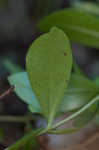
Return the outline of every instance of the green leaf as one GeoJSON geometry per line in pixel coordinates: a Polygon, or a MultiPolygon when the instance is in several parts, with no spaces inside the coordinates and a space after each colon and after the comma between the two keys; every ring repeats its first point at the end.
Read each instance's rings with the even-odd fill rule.
{"type": "Polygon", "coordinates": [[[42,111],[39,104],[38,104],[36,108],[34,105],[29,104],[28,107],[29,111],[33,113],[37,113],[42,114],[42,111]]]}
{"type": "Polygon", "coordinates": [[[13,144],[4,150],[17,150],[21,147],[28,143],[30,140],[35,138],[41,134],[43,133],[44,129],[42,128],[40,128],[34,131],[34,130],[29,131],[31,132],[29,133],[22,138],[18,140],[15,144],[13,144]]]}
{"type": "Polygon", "coordinates": [[[81,1],[77,2],[79,1],[74,2],[73,0],[72,5],[73,7],[87,12],[91,13],[95,15],[98,15],[99,17],[99,4],[95,2],[87,2],[81,1]]]}
{"type": "Polygon", "coordinates": [[[25,72],[19,72],[21,73],[17,73],[12,75],[8,77],[8,80],[11,85],[14,85],[15,88],[14,89],[15,93],[26,103],[30,106],[29,107],[31,106],[32,108],[32,112],[39,113],[41,113],[41,109],[39,104],[32,90],[30,83],[28,79],[27,73],[25,72]]]}
{"type": "Polygon", "coordinates": [[[83,72],[75,62],[73,62],[73,69],[74,73],[80,75],[84,76],[84,73],[83,72]]]}
{"type": "MultiPolygon", "coordinates": [[[[71,111],[78,109],[87,103],[98,93],[99,89],[99,87],[96,86],[94,82],[88,79],[83,76],[78,75],[76,74],[72,74],[71,76],[67,90],[65,93],[61,103],[57,111],[57,113],[63,113],[71,111]]],[[[42,114],[42,111],[36,97],[35,98],[34,91],[32,89],[26,72],[23,72],[19,73],[9,76],[9,80],[10,84],[15,86],[15,92],[24,102],[28,104],[28,106],[29,110],[33,113],[38,113],[42,114]],[[21,91],[20,89],[21,87],[21,91]],[[23,89],[23,93],[22,91],[23,89]]]]}
{"type": "Polygon", "coordinates": [[[59,134],[57,135],[62,134],[70,134],[78,131],[82,128],[65,128],[63,129],[52,130],[47,133],[55,134],[59,134]]]}
{"type": "Polygon", "coordinates": [[[96,77],[94,81],[95,82],[98,87],[99,85],[99,77],[96,77]]]}
{"type": "Polygon", "coordinates": [[[19,72],[23,72],[23,69],[17,64],[11,61],[8,60],[10,59],[4,58],[3,58],[1,63],[3,64],[6,69],[7,69],[10,74],[18,73],[19,72]]]}
{"type": "Polygon", "coordinates": [[[99,93],[98,95],[95,96],[97,97],[95,97],[89,102],[84,106],[74,113],[62,120],[58,122],[54,125],[53,125],[52,129],[54,129],[58,128],[58,127],[63,125],[69,121],[73,120],[74,118],[79,117],[77,116],[84,112],[88,109],[94,104],[97,102],[97,107],[98,105],[99,97],[99,93]]]}
{"type": "Polygon", "coordinates": [[[22,147],[22,150],[30,150],[37,149],[39,146],[36,139],[32,139],[22,147]]]}
{"type": "Polygon", "coordinates": [[[41,36],[35,41],[33,43],[30,48],[26,58],[26,62],[27,70],[32,87],[39,102],[42,109],[44,115],[48,120],[49,124],[51,124],[58,108],[61,101],[66,90],[71,71],[72,63],[72,57],[70,45],[67,37],[62,30],[59,29],[55,27],[53,28],[52,28],[50,32],[41,36]]]}
{"type": "Polygon", "coordinates": [[[71,111],[77,109],[81,107],[93,99],[99,92],[99,87],[97,86],[96,85],[94,82],[88,79],[83,76],[78,75],[74,74],[72,74],[70,80],[67,90],[68,91],[66,91],[61,104],[59,108],[59,112],[66,112],[71,111]]]}
{"type": "Polygon", "coordinates": [[[98,111],[99,110],[98,103],[96,103],[94,104],[84,112],[76,118],[73,122],[73,126],[76,127],[82,127],[83,125],[83,127],[91,121],[96,115],[96,114],[98,111]]]}
{"type": "Polygon", "coordinates": [[[51,27],[56,26],[62,29],[68,36],[72,41],[77,42],[84,45],[94,47],[99,48],[99,19],[96,18],[96,17],[85,12],[77,9],[65,9],[61,11],[59,11],[57,12],[52,14],[47,17],[46,17],[39,22],[38,26],[42,31],[47,32],[51,27]]]}

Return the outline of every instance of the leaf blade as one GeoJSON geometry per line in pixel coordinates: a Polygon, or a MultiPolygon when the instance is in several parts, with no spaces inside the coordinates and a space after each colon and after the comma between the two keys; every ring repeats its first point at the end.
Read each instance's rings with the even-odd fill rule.
{"type": "Polygon", "coordinates": [[[61,11],[59,11],[48,16],[41,20],[37,25],[40,30],[45,32],[49,31],[50,28],[54,26],[61,28],[68,36],[72,41],[77,42],[84,45],[94,47],[99,48],[99,27],[98,29],[99,24],[99,20],[94,16],[77,9],[73,9],[74,8],[70,9],[65,9],[61,11]],[[76,20],[80,20],[79,21],[75,21],[75,19],[76,17],[76,20]]]}
{"type": "MultiPolygon", "coordinates": [[[[78,75],[76,74],[72,74],[70,79],[68,87],[63,97],[62,102],[61,102],[59,107],[57,111],[57,113],[64,113],[76,110],[83,106],[87,103],[94,97],[95,97],[99,90],[98,86],[94,85],[96,84],[92,82],[92,81],[88,79],[83,76],[78,75]]],[[[26,72],[22,72],[15,74],[8,77],[9,82],[10,84],[15,86],[14,92],[15,90],[15,92],[21,99],[22,100],[29,105],[28,107],[31,112],[34,113],[38,113],[42,114],[42,111],[36,97],[35,96],[34,91],[33,91],[29,81],[28,78],[28,76],[26,72]],[[22,90],[23,88],[23,92],[21,92],[22,90]],[[24,82],[27,81],[29,82],[24,82]],[[25,92],[24,90],[25,87],[25,92]],[[21,91],[20,89],[21,87],[21,91]]]]}
{"type": "Polygon", "coordinates": [[[48,33],[43,35],[38,39],[34,42],[30,48],[26,58],[26,62],[27,70],[32,87],[32,88],[36,95],[42,109],[43,113],[45,116],[49,121],[51,123],[56,113],[56,111],[60,103],[65,91],[67,87],[67,79],[68,81],[70,76],[72,64],[72,57],[71,50],[67,36],[65,35],[63,31],[55,27],[48,33]]]}
{"type": "Polygon", "coordinates": [[[67,112],[72,111],[78,109],[86,104],[92,99],[99,93],[99,87],[92,81],[83,76],[75,74],[72,74],[70,80],[67,90],[68,91],[66,91],[60,106],[59,108],[59,112],[67,112]]]}
{"type": "Polygon", "coordinates": [[[14,89],[15,92],[18,96],[19,97],[26,103],[32,107],[32,111],[37,113],[41,112],[41,109],[39,104],[32,90],[28,77],[26,72],[19,72],[21,73],[17,73],[9,76],[8,79],[9,82],[12,86],[13,84],[15,88],[14,89]]]}
{"type": "Polygon", "coordinates": [[[80,130],[82,128],[64,128],[62,129],[58,129],[49,131],[48,133],[55,134],[59,134],[57,135],[62,134],[71,134],[80,130]]]}
{"type": "Polygon", "coordinates": [[[92,13],[94,15],[99,16],[99,4],[95,2],[87,2],[82,1],[78,2],[72,2],[72,7],[79,9],[83,9],[81,10],[85,11],[89,13],[92,13]]]}

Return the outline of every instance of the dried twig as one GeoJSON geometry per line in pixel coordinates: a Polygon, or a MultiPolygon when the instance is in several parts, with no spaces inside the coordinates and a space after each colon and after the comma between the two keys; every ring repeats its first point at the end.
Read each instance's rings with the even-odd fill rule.
{"type": "Polygon", "coordinates": [[[14,88],[14,86],[11,87],[6,91],[2,94],[0,96],[0,100],[7,96],[8,95],[13,92],[14,88]]]}

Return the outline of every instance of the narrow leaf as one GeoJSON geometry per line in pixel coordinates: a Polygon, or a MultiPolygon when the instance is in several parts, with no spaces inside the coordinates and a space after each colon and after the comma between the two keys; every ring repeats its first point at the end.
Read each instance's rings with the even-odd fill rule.
{"type": "Polygon", "coordinates": [[[57,135],[62,134],[70,134],[78,131],[82,128],[65,128],[63,129],[52,130],[47,133],[55,134],[59,134],[57,135]]]}

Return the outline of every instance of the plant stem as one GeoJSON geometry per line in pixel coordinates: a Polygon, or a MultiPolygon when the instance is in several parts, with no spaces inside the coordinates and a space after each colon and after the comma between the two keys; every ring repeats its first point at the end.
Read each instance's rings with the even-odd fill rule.
{"type": "Polygon", "coordinates": [[[52,129],[55,129],[60,126],[73,119],[82,113],[86,110],[93,104],[99,100],[99,95],[97,95],[94,99],[84,106],[79,110],[65,119],[59,122],[54,125],[53,125],[52,129]]]}
{"type": "Polygon", "coordinates": [[[14,88],[13,86],[11,87],[6,91],[2,94],[0,96],[0,100],[7,96],[8,95],[13,92],[14,88]]]}
{"type": "Polygon", "coordinates": [[[41,129],[43,128],[36,130],[34,133],[34,129],[32,132],[31,130],[31,133],[27,135],[17,142],[11,146],[5,149],[6,150],[19,150],[17,149],[21,147],[19,146],[22,146],[27,143],[30,139],[38,136],[48,132],[52,130],[57,128],[67,122],[73,119],[82,113],[86,110],[93,104],[99,100],[99,95],[97,96],[91,101],[83,107],[78,111],[67,118],[57,123],[51,127],[49,128],[41,129]]]}
{"type": "Polygon", "coordinates": [[[10,74],[12,74],[24,71],[19,65],[11,61],[5,57],[6,58],[2,59],[2,63],[6,69],[7,69],[10,74]]]}
{"type": "Polygon", "coordinates": [[[34,120],[33,116],[0,116],[0,122],[19,122],[26,123],[28,121],[34,120]]]}
{"type": "Polygon", "coordinates": [[[35,131],[33,129],[29,134],[25,136],[20,140],[19,140],[14,144],[4,150],[17,150],[21,147],[27,143],[33,138],[39,135],[45,133],[43,132],[47,132],[43,130],[45,129],[41,128],[35,131]]]}

